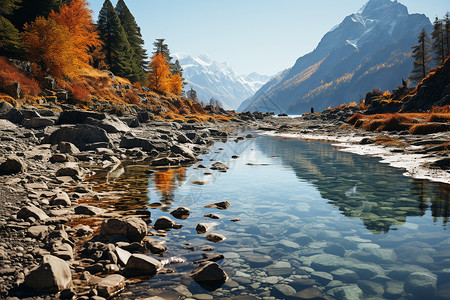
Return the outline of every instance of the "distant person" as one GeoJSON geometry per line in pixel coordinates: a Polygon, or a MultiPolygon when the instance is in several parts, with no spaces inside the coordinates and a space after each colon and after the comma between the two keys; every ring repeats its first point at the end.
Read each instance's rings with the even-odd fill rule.
{"type": "Polygon", "coordinates": [[[315,108],[311,107],[311,114],[314,114],[314,109],[315,108]]]}

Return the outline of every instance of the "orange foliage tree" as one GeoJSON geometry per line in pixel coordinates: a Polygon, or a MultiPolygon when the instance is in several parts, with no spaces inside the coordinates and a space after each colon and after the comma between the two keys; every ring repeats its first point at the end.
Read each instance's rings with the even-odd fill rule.
{"type": "Polygon", "coordinates": [[[150,71],[148,75],[149,87],[154,90],[165,93],[170,92],[170,78],[171,76],[170,67],[167,62],[162,53],[158,53],[153,56],[150,63],[149,67],[150,71]]]}
{"type": "Polygon", "coordinates": [[[182,94],[183,81],[181,76],[179,75],[181,74],[173,74],[170,78],[170,89],[172,93],[178,96],[182,94]]]}
{"type": "Polygon", "coordinates": [[[24,29],[24,33],[22,34],[23,46],[26,50],[28,59],[36,63],[38,66],[41,73],[45,74],[49,73],[56,77],[61,77],[65,75],[71,75],[75,73],[74,67],[73,50],[73,45],[70,41],[70,35],[67,28],[59,24],[53,19],[47,19],[43,17],[38,17],[35,21],[30,24],[25,24],[24,29]]]}
{"type": "Polygon", "coordinates": [[[165,58],[163,53],[156,53],[151,59],[149,67],[150,72],[147,76],[149,81],[149,87],[154,90],[165,93],[172,93],[179,96],[182,92],[183,80],[180,74],[172,74],[170,71],[170,66],[165,58]]]}
{"type": "Polygon", "coordinates": [[[89,8],[89,4],[84,0],[73,0],[68,4],[63,4],[60,8],[59,12],[52,11],[49,16],[51,18],[57,21],[61,25],[65,26],[70,34],[70,39],[73,46],[73,51],[78,65],[86,67],[92,59],[92,55],[90,54],[90,50],[101,46],[101,42],[92,17],[92,12],[89,8]]]}
{"type": "Polygon", "coordinates": [[[52,11],[48,18],[38,17],[33,23],[24,25],[24,33],[22,34],[23,46],[27,50],[28,59],[38,64],[42,73],[48,73],[56,77],[71,76],[75,76],[81,68],[88,67],[92,57],[89,51],[92,48],[99,47],[101,43],[92,18],[91,13],[85,0],[74,0],[69,4],[63,4],[60,8],[59,12],[52,11]]]}

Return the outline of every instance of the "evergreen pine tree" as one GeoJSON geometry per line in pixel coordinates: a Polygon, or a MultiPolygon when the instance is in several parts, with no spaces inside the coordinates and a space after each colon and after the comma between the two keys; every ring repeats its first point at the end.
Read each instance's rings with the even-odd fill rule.
{"type": "Polygon", "coordinates": [[[15,57],[20,57],[21,52],[20,45],[20,36],[19,32],[15,26],[10,22],[9,17],[15,10],[19,8],[20,0],[0,0],[0,56],[15,57]]]}
{"type": "Polygon", "coordinates": [[[412,56],[414,60],[414,66],[410,76],[409,77],[411,80],[417,83],[421,81],[424,77],[425,78],[430,69],[429,64],[432,58],[429,50],[431,41],[426,31],[424,27],[418,37],[418,45],[413,47],[412,48],[412,56]]]}
{"type": "Polygon", "coordinates": [[[170,56],[170,52],[167,44],[163,43],[165,42],[165,39],[161,38],[162,39],[156,39],[156,40],[153,45],[154,45],[154,50],[153,54],[157,54],[162,53],[164,57],[169,65],[172,65],[172,57],[170,56]]]}
{"type": "Polygon", "coordinates": [[[444,45],[445,51],[444,60],[448,57],[450,56],[450,13],[448,12],[447,12],[444,19],[443,24],[444,38],[444,45]]]}
{"type": "Polygon", "coordinates": [[[47,17],[49,13],[53,10],[57,11],[61,5],[66,1],[62,0],[21,0],[20,8],[16,10],[14,14],[11,16],[10,20],[19,31],[22,31],[25,23],[31,23],[39,16],[47,17]]]}
{"type": "Polygon", "coordinates": [[[136,66],[133,62],[133,52],[128,41],[123,27],[122,26],[118,16],[110,0],[105,0],[102,8],[99,13],[99,17],[97,25],[100,34],[100,38],[104,44],[104,49],[106,58],[106,62],[109,66],[110,70],[115,74],[129,79],[135,82],[136,78],[134,71],[136,66]]]}
{"type": "Polygon", "coordinates": [[[142,39],[141,30],[133,16],[123,0],[119,0],[116,6],[116,11],[123,27],[129,43],[132,49],[133,53],[133,57],[134,63],[137,67],[135,71],[136,81],[143,81],[146,77],[145,73],[147,69],[148,63],[148,57],[145,49],[143,48],[144,44],[144,40],[142,39]]]}
{"type": "Polygon", "coordinates": [[[436,18],[433,24],[432,41],[432,50],[434,55],[433,58],[436,62],[436,65],[441,65],[444,63],[445,57],[445,47],[444,38],[445,38],[444,34],[444,30],[443,21],[439,20],[436,16],[436,18]]]}
{"type": "Polygon", "coordinates": [[[182,84],[185,85],[185,78],[183,77],[183,73],[184,71],[180,64],[179,60],[176,60],[174,64],[172,65],[171,66],[171,70],[170,70],[173,75],[178,74],[180,77],[182,81],[182,84]]]}

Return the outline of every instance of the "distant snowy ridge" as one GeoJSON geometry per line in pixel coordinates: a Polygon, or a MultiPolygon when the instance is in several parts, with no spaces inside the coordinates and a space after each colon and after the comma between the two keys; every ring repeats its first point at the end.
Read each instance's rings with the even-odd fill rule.
{"type": "Polygon", "coordinates": [[[173,55],[174,59],[178,59],[184,71],[183,75],[187,82],[186,91],[192,86],[196,92],[200,100],[206,103],[212,98],[220,99],[225,109],[237,109],[241,102],[250,97],[266,83],[270,80],[270,76],[253,73],[246,75],[240,75],[234,72],[230,65],[227,62],[219,63],[213,60],[206,55],[202,55],[196,58],[184,53],[178,53],[173,55]]]}

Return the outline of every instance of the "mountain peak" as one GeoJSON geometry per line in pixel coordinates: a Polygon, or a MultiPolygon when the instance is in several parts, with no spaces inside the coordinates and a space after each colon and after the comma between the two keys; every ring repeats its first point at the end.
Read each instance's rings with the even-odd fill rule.
{"type": "Polygon", "coordinates": [[[365,17],[378,19],[378,18],[382,17],[387,14],[389,15],[404,16],[409,15],[407,7],[400,3],[396,0],[370,0],[357,12],[365,17]]]}

